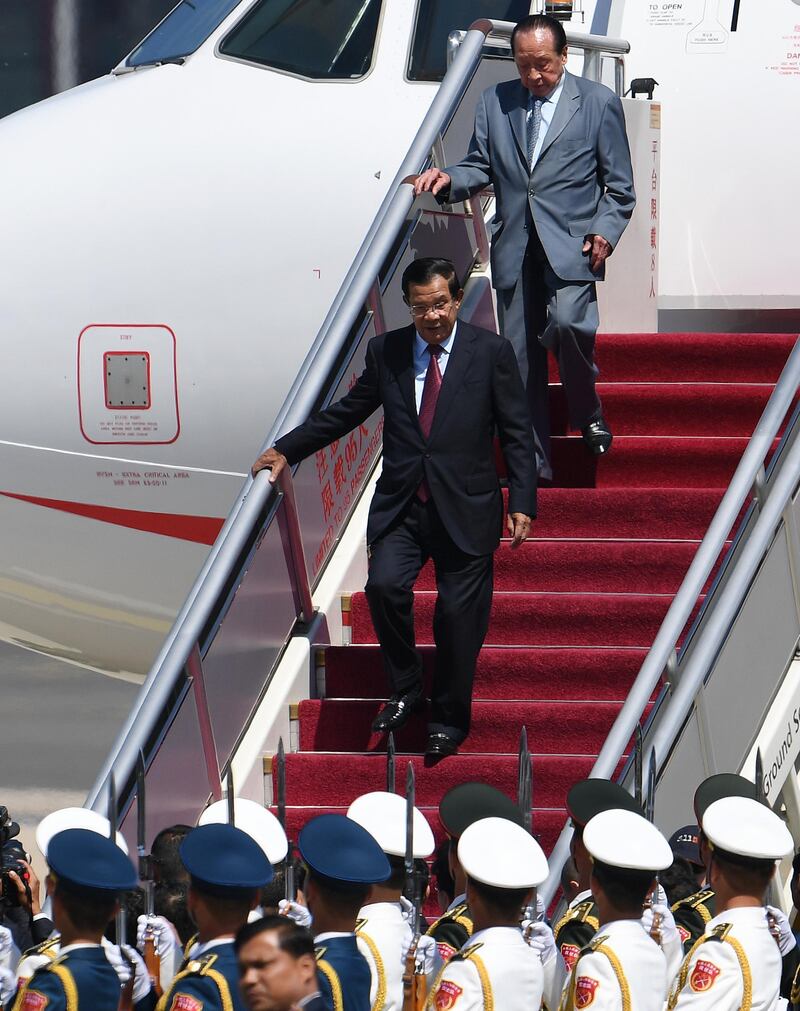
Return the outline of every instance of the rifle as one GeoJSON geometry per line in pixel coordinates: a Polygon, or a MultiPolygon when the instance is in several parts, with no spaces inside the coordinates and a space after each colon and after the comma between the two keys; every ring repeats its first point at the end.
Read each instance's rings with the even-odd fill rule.
{"type": "Polygon", "coordinates": [[[523,726],[520,735],[518,766],[518,777],[517,800],[522,820],[522,827],[531,835],[533,827],[532,820],[532,761],[527,738],[527,729],[523,726]]]}
{"type": "Polygon", "coordinates": [[[640,809],[644,810],[643,799],[643,737],[641,725],[637,723],[635,735],[634,766],[634,798],[640,809]]]}
{"type": "Polygon", "coordinates": [[[163,994],[160,982],[161,959],[156,946],[154,934],[150,925],[154,914],[154,879],[151,853],[147,852],[146,833],[145,761],[141,749],[138,756],[136,773],[137,793],[137,844],[139,877],[145,900],[145,914],[148,921],[145,926],[143,950],[143,959],[148,972],[153,990],[159,998],[163,994]]]}
{"type": "MultiPolygon", "coordinates": [[[[645,816],[650,823],[654,825],[654,817],[656,782],[656,755],[654,747],[650,753],[648,769],[647,794],[645,816]]],[[[652,925],[649,933],[652,939],[661,947],[663,939],[661,929],[661,915],[654,912],[652,925]]],[[[658,875],[656,875],[656,885],[658,888],[658,875]]],[[[650,904],[653,905],[652,898],[650,904]]]]}
{"type": "Polygon", "coordinates": [[[226,796],[227,806],[228,824],[235,827],[235,794],[232,767],[229,765],[226,777],[226,796]]]}
{"type": "Polygon", "coordinates": [[[406,785],[406,842],[404,862],[406,885],[406,892],[410,895],[414,908],[413,937],[407,953],[403,975],[403,1011],[422,1011],[426,1002],[426,977],[418,965],[416,956],[421,934],[421,912],[422,900],[419,876],[416,872],[414,853],[415,778],[413,765],[409,762],[407,770],[406,785]]]}
{"type": "MultiPolygon", "coordinates": [[[[124,948],[127,934],[126,929],[126,913],[123,897],[120,897],[118,910],[116,916],[116,939],[121,955],[128,965],[129,969],[129,977],[122,987],[117,1011],[133,1011],[133,992],[135,972],[135,967],[124,948]]],[[[108,816],[110,841],[117,846],[117,821],[118,815],[117,792],[113,770],[109,776],[108,816]]]]}
{"type": "Polygon", "coordinates": [[[285,899],[290,902],[294,902],[296,896],[295,889],[293,844],[286,829],[286,761],[282,736],[279,740],[277,758],[277,809],[278,819],[287,837],[287,852],[285,860],[285,899]]]}

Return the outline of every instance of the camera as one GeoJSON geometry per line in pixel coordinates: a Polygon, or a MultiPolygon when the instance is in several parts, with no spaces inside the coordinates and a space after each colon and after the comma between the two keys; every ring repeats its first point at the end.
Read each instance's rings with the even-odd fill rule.
{"type": "Polygon", "coordinates": [[[27,870],[24,863],[29,857],[20,841],[15,838],[21,831],[19,825],[11,820],[6,807],[0,805],[0,904],[7,908],[20,906],[20,897],[17,884],[10,876],[10,872],[15,872],[23,881],[27,881],[27,870]]]}

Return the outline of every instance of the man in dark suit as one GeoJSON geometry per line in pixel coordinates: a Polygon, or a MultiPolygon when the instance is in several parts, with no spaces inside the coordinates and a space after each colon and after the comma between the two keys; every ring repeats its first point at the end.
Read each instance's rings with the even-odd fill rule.
{"type": "Polygon", "coordinates": [[[415,260],[405,271],[401,284],[414,324],[373,338],[368,347],[365,368],[354,388],[341,400],[282,437],[254,463],[253,472],[271,467],[273,482],[282,468],[302,459],[350,431],[382,406],[384,411],[383,467],[370,508],[367,535],[369,571],[366,593],[393,694],[372,725],[376,733],[398,729],[423,705],[422,658],[414,642],[413,587],[422,566],[432,557],[436,569],[438,594],[434,618],[436,659],[426,754],[436,758],[454,753],[469,731],[472,685],[477,657],[487,631],[492,597],[493,557],[502,527],[502,497],[494,463],[493,440],[497,429],[506,462],[509,481],[508,529],[515,548],[527,538],[535,511],[536,485],[533,439],[523,386],[512,347],[504,338],[456,319],[463,295],[452,262],[430,258],[415,260]]]}
{"type": "Polygon", "coordinates": [[[531,15],[516,25],[510,42],[520,79],[495,85],[482,93],[476,112],[474,132],[468,152],[458,164],[445,170],[429,169],[416,178],[415,192],[428,192],[455,203],[493,184],[496,200],[491,249],[492,272],[502,333],[512,342],[526,386],[533,424],[540,443],[540,475],[551,478],[549,431],[547,348],[557,357],[568,404],[570,426],[581,431],[590,450],[598,455],[608,451],[612,440],[595,387],[594,340],[599,321],[595,282],[604,278],[604,263],[621,237],[635,206],[632,168],[621,102],[608,87],[566,72],[567,40],[561,23],[546,15],[531,15]]]}

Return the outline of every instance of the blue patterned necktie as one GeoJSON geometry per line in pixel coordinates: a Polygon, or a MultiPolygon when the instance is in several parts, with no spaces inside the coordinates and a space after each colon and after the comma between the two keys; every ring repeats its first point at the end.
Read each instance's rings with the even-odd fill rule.
{"type": "Polygon", "coordinates": [[[531,96],[531,108],[527,120],[528,146],[528,160],[529,170],[532,171],[534,154],[540,131],[542,120],[542,99],[531,96]]]}

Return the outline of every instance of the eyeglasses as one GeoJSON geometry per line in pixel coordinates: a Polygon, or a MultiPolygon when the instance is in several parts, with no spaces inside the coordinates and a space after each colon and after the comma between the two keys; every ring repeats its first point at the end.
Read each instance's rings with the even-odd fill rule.
{"type": "Polygon", "coordinates": [[[408,307],[411,315],[415,317],[423,317],[432,311],[437,315],[441,315],[448,311],[454,300],[453,299],[426,306],[413,304],[408,307]]]}

